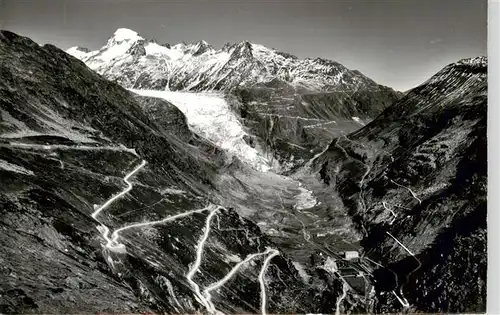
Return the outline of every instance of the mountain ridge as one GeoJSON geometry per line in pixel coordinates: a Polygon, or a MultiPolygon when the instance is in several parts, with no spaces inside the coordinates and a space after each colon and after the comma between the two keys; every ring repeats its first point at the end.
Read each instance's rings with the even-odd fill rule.
{"type": "Polygon", "coordinates": [[[379,85],[358,71],[348,69],[337,62],[318,57],[300,59],[293,55],[244,40],[238,43],[226,43],[218,50],[203,40],[193,43],[180,43],[173,45],[159,45],[153,40],[145,39],[136,32],[129,29],[122,28],[117,30],[101,49],[93,51],[76,46],[69,48],[67,52],[84,61],[93,69],[119,82],[127,88],[146,89],[164,89],[193,91],[206,90],[218,90],[229,91],[237,86],[268,82],[275,78],[283,80],[296,86],[316,90],[328,91],[341,89],[346,90],[355,90],[361,86],[365,89],[370,88],[375,90],[379,89],[379,85]],[[132,72],[159,72],[147,82],[140,83],[136,80],[148,80],[129,73],[132,72]],[[133,77],[126,79],[113,74],[113,70],[109,63],[121,66],[122,76],[127,73],[133,77]],[[162,69],[165,65],[160,60],[167,62],[169,69],[162,69]],[[170,77],[166,82],[157,76],[170,77]],[[136,65],[130,65],[130,56],[136,65]],[[206,76],[216,76],[212,81],[206,76]],[[185,63],[193,64],[196,68],[185,63]]]}

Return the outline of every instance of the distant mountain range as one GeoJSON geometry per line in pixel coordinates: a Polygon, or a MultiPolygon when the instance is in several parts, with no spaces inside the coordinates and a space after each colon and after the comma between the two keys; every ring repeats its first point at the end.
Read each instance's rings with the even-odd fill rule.
{"type": "Polygon", "coordinates": [[[354,91],[360,89],[380,90],[386,88],[379,85],[356,70],[350,70],[336,62],[320,58],[312,59],[300,59],[293,55],[245,41],[235,44],[227,44],[217,50],[203,40],[195,43],[164,44],[160,44],[142,37],[134,31],[127,29],[118,29],[101,49],[94,51],[78,47],[69,48],[67,52],[84,61],[89,67],[128,88],[141,89],[199,91],[213,90],[228,91],[240,86],[251,86],[258,83],[264,83],[279,79],[299,89],[322,91],[354,91]]]}

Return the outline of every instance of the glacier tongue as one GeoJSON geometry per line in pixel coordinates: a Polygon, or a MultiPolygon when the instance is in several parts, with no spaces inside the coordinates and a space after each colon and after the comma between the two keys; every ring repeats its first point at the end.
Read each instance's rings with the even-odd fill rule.
{"type": "Polygon", "coordinates": [[[213,142],[225,151],[230,157],[235,156],[253,168],[263,172],[268,172],[271,168],[271,162],[268,160],[259,152],[246,143],[243,138],[246,132],[234,113],[232,112],[223,95],[219,93],[204,92],[199,93],[128,89],[136,94],[164,99],[173,104],[183,112],[187,119],[189,125],[192,130],[213,142]]]}

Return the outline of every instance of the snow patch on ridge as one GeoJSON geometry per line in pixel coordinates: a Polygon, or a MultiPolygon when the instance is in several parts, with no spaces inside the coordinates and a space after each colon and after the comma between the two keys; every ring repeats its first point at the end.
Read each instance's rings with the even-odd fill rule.
{"type": "Polygon", "coordinates": [[[259,171],[266,172],[270,170],[271,163],[259,152],[250,146],[244,141],[243,137],[246,133],[236,116],[231,110],[223,96],[218,93],[201,93],[179,92],[148,90],[140,90],[130,89],[130,91],[140,95],[161,98],[166,100],[173,104],[183,112],[187,119],[189,125],[192,130],[213,142],[220,147],[231,156],[235,156],[259,171]]]}
{"type": "Polygon", "coordinates": [[[168,48],[164,46],[159,45],[155,43],[148,43],[145,47],[146,55],[155,55],[159,57],[160,58],[164,57],[168,60],[176,60],[181,59],[185,57],[189,58],[191,56],[184,55],[183,51],[179,49],[175,46],[171,48],[168,48]]]}
{"type": "Polygon", "coordinates": [[[75,46],[70,48],[65,52],[75,57],[76,58],[81,60],[85,58],[90,55],[90,52],[85,51],[80,48],[81,47],[75,46]]]}

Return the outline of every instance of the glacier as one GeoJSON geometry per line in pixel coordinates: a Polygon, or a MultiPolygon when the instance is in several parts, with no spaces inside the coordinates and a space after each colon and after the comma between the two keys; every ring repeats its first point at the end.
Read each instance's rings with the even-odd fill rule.
{"type": "Polygon", "coordinates": [[[230,108],[223,95],[223,94],[215,92],[203,92],[197,93],[191,92],[187,92],[129,89],[130,91],[139,95],[160,98],[170,102],[183,112],[192,131],[199,134],[210,141],[214,143],[226,152],[230,157],[235,156],[255,169],[262,172],[268,172],[271,168],[271,162],[260,152],[246,143],[243,137],[247,134],[242,125],[230,108]]]}

